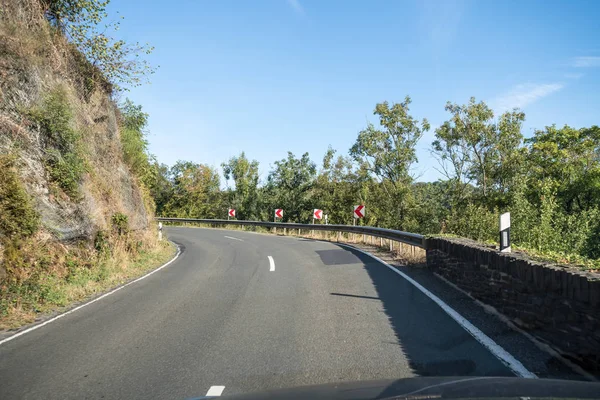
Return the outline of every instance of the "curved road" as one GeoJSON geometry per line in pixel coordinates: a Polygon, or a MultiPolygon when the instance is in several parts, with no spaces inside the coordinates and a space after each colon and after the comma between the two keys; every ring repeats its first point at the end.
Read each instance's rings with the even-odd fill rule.
{"type": "Polygon", "coordinates": [[[0,399],[81,399],[85,398],[180,399],[205,395],[212,386],[225,385],[223,395],[320,383],[435,375],[477,375],[514,376],[506,367],[427,297],[405,280],[368,256],[332,243],[232,231],[189,228],[169,228],[167,236],[181,246],[182,254],[175,262],[154,274],[88,306],[27,334],[0,345],[0,399]]]}

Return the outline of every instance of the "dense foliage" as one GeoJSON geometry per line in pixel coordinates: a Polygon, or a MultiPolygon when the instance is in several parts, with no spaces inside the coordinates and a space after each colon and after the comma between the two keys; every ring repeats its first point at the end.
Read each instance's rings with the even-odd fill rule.
{"type": "Polygon", "coordinates": [[[50,180],[54,183],[66,194],[75,200],[80,194],[79,186],[86,169],[86,164],[81,147],[81,134],[74,128],[73,113],[65,89],[60,87],[46,94],[40,107],[35,107],[28,111],[28,116],[43,134],[46,154],[45,161],[50,180]]]}
{"type": "Polygon", "coordinates": [[[499,213],[510,211],[512,215],[512,236],[514,244],[565,262],[575,262],[591,265],[600,255],[600,128],[547,127],[534,133],[533,137],[525,139],[521,131],[526,114],[516,109],[497,116],[486,104],[471,98],[466,105],[447,103],[448,119],[436,129],[430,153],[437,159],[444,178],[436,182],[417,182],[410,172],[417,159],[415,149],[424,132],[430,128],[426,118],[420,121],[409,114],[410,97],[400,104],[377,103],[374,112],[379,124],[369,124],[359,134],[347,157],[329,148],[318,168],[306,153],[299,157],[289,152],[286,158],[276,162],[266,181],[259,182],[258,161],[250,161],[244,152],[222,164],[227,186],[221,190],[218,172],[206,165],[180,161],[172,168],[156,164],[153,195],[160,215],[206,218],[225,218],[227,208],[235,208],[239,219],[272,220],[274,208],[284,208],[284,221],[310,222],[312,208],[321,208],[328,215],[330,223],[352,224],[352,206],[359,204],[367,205],[367,217],[359,223],[429,234],[452,234],[484,241],[497,241],[499,213]]]}

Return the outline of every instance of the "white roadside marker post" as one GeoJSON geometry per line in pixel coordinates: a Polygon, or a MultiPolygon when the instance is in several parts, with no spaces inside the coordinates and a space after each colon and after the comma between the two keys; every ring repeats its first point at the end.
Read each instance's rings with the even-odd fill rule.
{"type": "Polygon", "coordinates": [[[500,241],[500,252],[511,252],[510,233],[510,213],[505,213],[500,215],[499,221],[500,241]]]}

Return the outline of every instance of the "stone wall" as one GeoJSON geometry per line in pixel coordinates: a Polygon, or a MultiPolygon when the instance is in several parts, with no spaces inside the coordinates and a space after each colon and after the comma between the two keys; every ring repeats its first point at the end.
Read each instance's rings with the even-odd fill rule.
{"type": "Polygon", "coordinates": [[[519,253],[503,253],[469,240],[461,239],[427,238],[427,266],[434,271],[470,294],[475,298],[493,307],[510,319],[518,326],[550,345],[563,355],[578,363],[587,370],[594,373],[600,372],[600,274],[581,271],[573,268],[534,261],[519,253]]]}

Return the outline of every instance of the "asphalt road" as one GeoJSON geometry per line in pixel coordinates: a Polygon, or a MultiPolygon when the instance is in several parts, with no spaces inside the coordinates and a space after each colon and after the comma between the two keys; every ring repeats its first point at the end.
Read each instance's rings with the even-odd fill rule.
{"type": "Polygon", "coordinates": [[[225,385],[223,395],[330,382],[440,375],[515,376],[505,366],[432,301],[407,281],[372,259],[358,252],[329,243],[232,231],[188,228],[169,228],[168,237],[182,247],[182,254],[175,262],[154,274],[90,305],[25,335],[0,345],[0,399],[115,399],[183,399],[205,395],[212,386],[225,385]]]}

